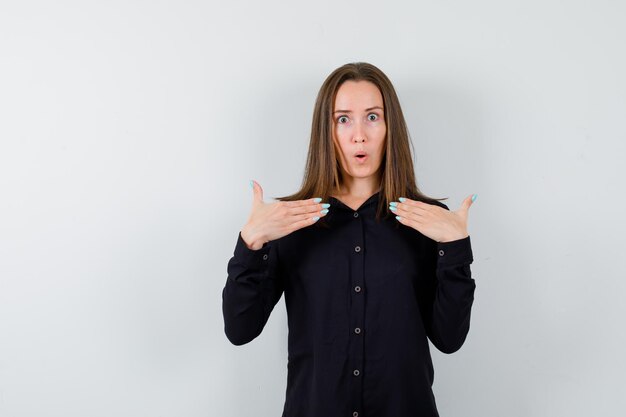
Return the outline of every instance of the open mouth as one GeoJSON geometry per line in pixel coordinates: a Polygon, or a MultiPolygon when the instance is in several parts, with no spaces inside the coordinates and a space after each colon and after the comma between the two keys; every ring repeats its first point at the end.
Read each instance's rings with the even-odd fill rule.
{"type": "Polygon", "coordinates": [[[367,159],[367,155],[363,152],[359,152],[355,154],[355,158],[359,161],[365,161],[367,159]]]}

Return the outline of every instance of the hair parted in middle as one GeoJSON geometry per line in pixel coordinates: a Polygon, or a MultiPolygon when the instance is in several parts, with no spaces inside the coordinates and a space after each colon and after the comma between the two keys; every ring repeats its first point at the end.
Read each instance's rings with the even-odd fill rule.
{"type": "MultiPolygon", "coordinates": [[[[384,114],[387,130],[381,165],[380,195],[376,218],[378,221],[383,214],[392,215],[387,208],[390,202],[395,201],[401,196],[431,204],[442,205],[439,201],[447,198],[436,199],[426,196],[419,189],[416,182],[411,151],[412,144],[397,94],[389,78],[377,67],[364,61],[346,64],[334,70],[323,83],[318,93],[314,108],[308,154],[301,189],[292,195],[275,198],[280,201],[292,201],[320,197],[326,202],[342,183],[340,164],[337,152],[340,152],[333,140],[333,108],[338,89],[346,81],[369,81],[378,87],[383,98],[384,114]]],[[[316,224],[321,223],[326,216],[322,216],[316,224]]]]}

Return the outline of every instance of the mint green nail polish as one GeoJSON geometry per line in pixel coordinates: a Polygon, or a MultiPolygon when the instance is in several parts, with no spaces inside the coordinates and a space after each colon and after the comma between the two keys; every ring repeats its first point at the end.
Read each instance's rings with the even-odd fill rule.
{"type": "Polygon", "coordinates": [[[329,210],[327,209],[323,209],[325,210],[321,210],[322,215],[323,214],[327,214],[329,210]]]}
{"type": "Polygon", "coordinates": [[[398,209],[395,207],[389,207],[391,211],[392,210],[394,212],[398,209]]]}
{"type": "Polygon", "coordinates": [[[472,200],[473,203],[476,199],[477,197],[477,194],[474,194],[472,197],[471,201],[472,200]]]}
{"type": "Polygon", "coordinates": [[[397,206],[397,202],[390,202],[390,204],[389,202],[390,206],[392,206],[396,207],[397,206]]]}
{"type": "Polygon", "coordinates": [[[251,179],[250,181],[250,186],[253,190],[254,186],[253,182],[251,179]]]}
{"type": "Polygon", "coordinates": [[[316,217],[318,216],[314,217],[314,221],[318,221],[320,217],[316,217]]]}
{"type": "Polygon", "coordinates": [[[396,216],[396,219],[399,220],[400,220],[400,216],[396,216]]]}
{"type": "Polygon", "coordinates": [[[322,199],[318,197],[319,198],[315,198],[314,201],[316,203],[318,203],[322,201],[322,199]]]}
{"type": "Polygon", "coordinates": [[[330,207],[330,204],[329,203],[326,203],[322,204],[322,206],[325,210],[326,209],[330,207]]]}
{"type": "Polygon", "coordinates": [[[405,202],[406,200],[406,198],[402,197],[400,197],[399,200],[401,202],[405,202]]]}

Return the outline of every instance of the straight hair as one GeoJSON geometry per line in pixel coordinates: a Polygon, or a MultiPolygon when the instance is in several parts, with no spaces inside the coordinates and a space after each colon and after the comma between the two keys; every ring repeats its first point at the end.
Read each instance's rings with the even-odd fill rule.
{"type": "MultiPolygon", "coordinates": [[[[327,202],[334,190],[339,190],[342,183],[340,164],[337,154],[338,150],[332,138],[334,104],[338,88],[348,80],[370,82],[377,86],[383,98],[384,114],[387,129],[386,134],[386,144],[384,148],[380,169],[382,173],[379,186],[380,196],[375,219],[380,222],[381,217],[393,215],[387,208],[390,202],[395,201],[401,196],[431,204],[441,205],[438,201],[448,199],[444,198],[437,199],[426,196],[419,189],[416,182],[411,150],[413,146],[398,98],[392,83],[384,73],[374,65],[364,62],[347,63],[334,70],[323,83],[318,93],[314,107],[308,152],[301,189],[294,194],[275,198],[280,201],[293,201],[319,197],[327,202]]],[[[315,224],[326,226],[323,220],[328,216],[322,216],[315,224]]]]}

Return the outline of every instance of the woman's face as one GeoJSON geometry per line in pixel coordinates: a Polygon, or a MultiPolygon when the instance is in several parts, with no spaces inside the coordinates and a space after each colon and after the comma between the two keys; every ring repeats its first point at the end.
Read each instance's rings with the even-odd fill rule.
{"type": "Polygon", "coordinates": [[[333,139],[340,151],[341,167],[344,175],[361,178],[372,176],[377,176],[382,160],[386,136],[386,127],[382,95],[377,86],[368,81],[358,81],[350,80],[343,83],[338,89],[333,110],[333,139]],[[359,158],[360,153],[367,156],[359,158]]]}

